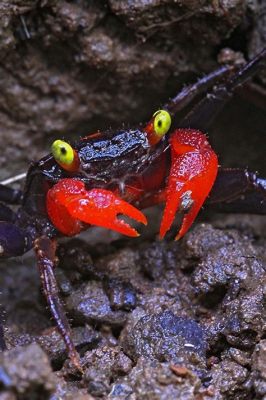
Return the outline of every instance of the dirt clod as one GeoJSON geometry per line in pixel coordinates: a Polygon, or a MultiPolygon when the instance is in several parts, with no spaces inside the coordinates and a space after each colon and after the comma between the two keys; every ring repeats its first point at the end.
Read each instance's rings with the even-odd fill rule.
{"type": "Polygon", "coordinates": [[[25,347],[17,347],[1,355],[0,358],[1,371],[0,375],[1,385],[4,390],[12,395],[18,396],[19,399],[47,399],[50,393],[51,395],[55,388],[55,378],[52,372],[48,356],[43,351],[37,344],[31,344],[25,347]]]}

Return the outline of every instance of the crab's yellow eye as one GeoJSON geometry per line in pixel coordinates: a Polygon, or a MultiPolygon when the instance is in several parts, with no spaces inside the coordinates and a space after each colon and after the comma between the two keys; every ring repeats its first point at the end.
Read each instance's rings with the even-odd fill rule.
{"type": "Polygon", "coordinates": [[[67,142],[60,140],[55,140],[52,145],[51,147],[51,151],[55,159],[60,166],[64,169],[68,171],[75,171],[78,167],[77,159],[78,161],[77,155],[75,151],[67,142]]]}
{"type": "Polygon", "coordinates": [[[153,125],[154,131],[157,136],[161,138],[169,131],[171,124],[171,117],[169,113],[167,111],[163,110],[158,110],[153,114],[154,120],[153,125]]]}

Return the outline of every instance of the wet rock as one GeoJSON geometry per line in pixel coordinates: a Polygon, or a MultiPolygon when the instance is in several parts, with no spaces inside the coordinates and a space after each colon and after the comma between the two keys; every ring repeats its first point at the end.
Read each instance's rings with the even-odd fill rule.
{"type": "Polygon", "coordinates": [[[201,224],[194,227],[184,238],[182,242],[182,248],[185,253],[187,258],[198,261],[207,256],[211,252],[224,246],[230,245],[234,242],[233,233],[224,232],[223,230],[215,229],[212,225],[208,224],[201,224]]]}
{"type": "Polygon", "coordinates": [[[35,259],[28,255],[21,259],[4,260],[0,265],[0,270],[1,302],[4,306],[5,312],[5,326],[13,337],[17,335],[25,334],[29,334],[33,335],[38,334],[44,329],[51,325],[49,313],[46,314],[45,303],[39,300],[44,298],[40,294],[40,284],[39,275],[35,263],[35,259]]]}
{"type": "Polygon", "coordinates": [[[175,245],[164,242],[154,242],[154,243],[147,245],[142,249],[140,251],[139,261],[142,271],[151,279],[156,281],[161,278],[163,274],[165,274],[166,270],[173,269],[177,269],[179,266],[177,260],[178,254],[180,250],[178,243],[173,244],[175,245]]]}
{"type": "Polygon", "coordinates": [[[84,32],[88,32],[94,28],[104,17],[106,13],[106,8],[100,3],[94,0],[90,2],[90,6],[88,6],[83,2],[73,4],[63,0],[63,1],[53,3],[53,15],[47,16],[47,23],[51,28],[52,32],[56,35],[61,38],[68,35],[71,39],[73,33],[77,33],[81,30],[84,32]]]}
{"type": "Polygon", "coordinates": [[[127,318],[127,313],[124,311],[116,311],[112,310],[109,300],[100,282],[92,281],[88,283],[81,285],[79,289],[72,292],[72,294],[67,298],[66,303],[67,308],[73,317],[78,322],[83,322],[103,324],[108,324],[112,326],[120,326],[124,324],[127,318]]]}
{"type": "Polygon", "coordinates": [[[77,386],[75,382],[69,381],[68,382],[61,376],[57,376],[56,379],[56,390],[50,400],[56,400],[60,399],[65,400],[94,400],[96,399],[89,394],[88,395],[87,389],[78,387],[77,386]]]}
{"type": "MultiPolygon", "coordinates": [[[[73,290],[73,286],[70,279],[68,277],[62,269],[57,268],[56,271],[56,278],[59,289],[62,296],[67,296],[71,294],[73,290]]],[[[76,273],[75,274],[76,276],[76,273]]]]}
{"type": "Polygon", "coordinates": [[[204,332],[200,325],[191,319],[178,317],[168,310],[157,315],[146,315],[142,317],[133,325],[129,324],[121,334],[121,343],[127,354],[136,361],[141,357],[157,360],[161,362],[168,361],[175,363],[193,365],[193,369],[200,369],[204,368],[205,362],[207,344],[205,338],[204,332]]]}
{"type": "Polygon", "coordinates": [[[98,273],[102,275],[102,280],[104,280],[104,289],[109,298],[111,304],[114,309],[118,309],[118,308],[126,310],[135,308],[138,302],[139,296],[140,293],[144,293],[148,291],[150,286],[143,278],[139,261],[140,257],[138,252],[132,248],[126,247],[121,250],[119,250],[114,254],[108,255],[97,260],[95,267],[97,269],[98,273]]]}
{"type": "Polygon", "coordinates": [[[0,393],[0,400],[16,400],[16,398],[15,394],[13,394],[9,392],[5,391],[5,392],[0,393]]]}
{"type": "Polygon", "coordinates": [[[131,284],[127,282],[122,281],[119,279],[114,279],[110,278],[105,281],[104,286],[105,291],[109,298],[112,310],[120,310],[129,311],[133,310],[136,306],[137,299],[136,296],[136,292],[131,284]]]}
{"type": "Polygon", "coordinates": [[[47,356],[37,344],[31,344],[24,347],[18,347],[0,355],[1,360],[0,361],[1,366],[0,379],[2,388],[7,389],[11,396],[14,394],[20,399],[48,399],[54,390],[55,388],[55,379],[47,356]]]}
{"type": "MultiPolygon", "coordinates": [[[[62,365],[63,361],[68,357],[68,353],[64,342],[61,336],[56,328],[51,328],[45,331],[42,335],[37,338],[37,341],[46,352],[49,356],[54,366],[58,366],[62,365]]],[[[100,334],[98,333],[88,326],[85,327],[73,328],[71,332],[74,343],[76,347],[79,352],[84,353],[87,349],[91,349],[96,346],[100,339],[100,334]]]]}
{"type": "Polygon", "coordinates": [[[248,236],[240,234],[233,230],[228,230],[224,236],[222,231],[205,225],[198,236],[196,229],[185,238],[185,248],[188,248],[190,257],[195,257],[197,265],[192,276],[192,282],[201,302],[207,307],[211,309],[219,305],[219,311],[212,320],[211,324],[207,321],[209,327],[208,331],[209,343],[215,349],[215,343],[223,337],[231,345],[240,349],[250,349],[262,335],[264,321],[264,314],[263,310],[265,278],[265,262],[262,257],[257,257],[257,252],[248,236]]]}
{"type": "MultiPolygon", "coordinates": [[[[261,12],[262,11],[264,6],[262,1],[258,3],[258,8],[255,12],[255,16],[257,13],[256,20],[256,27],[252,30],[251,39],[249,45],[249,49],[251,54],[255,54],[256,53],[265,46],[266,36],[266,18],[265,13],[261,12]]],[[[266,83],[266,74],[265,70],[261,71],[260,78],[263,82],[265,86],[266,83]]]]}
{"type": "Polygon", "coordinates": [[[107,398],[110,398],[116,400],[117,398],[117,400],[125,398],[129,398],[130,400],[130,395],[134,394],[133,393],[133,391],[132,387],[127,384],[121,383],[115,383],[117,384],[113,384],[110,392],[107,398]]]}
{"type": "MultiPolygon", "coordinates": [[[[45,332],[39,338],[37,334],[16,334],[7,331],[8,346],[16,346],[38,340],[48,352],[54,367],[60,370],[55,384],[57,388],[55,396],[67,399],[85,396],[84,399],[94,398],[135,399],[174,398],[232,400],[250,400],[254,391],[258,398],[264,396],[263,350],[254,351],[254,346],[263,336],[263,295],[264,263],[263,238],[258,246],[251,235],[239,229],[216,229],[210,225],[197,225],[178,246],[171,242],[155,243],[149,242],[129,248],[119,244],[119,250],[109,248],[110,252],[102,257],[98,254],[92,262],[83,243],[78,242],[62,255],[61,269],[71,282],[71,290],[66,294],[67,305],[76,322],[94,324],[93,328],[73,328],[73,336],[81,355],[84,368],[84,379],[78,376],[66,355],[64,344],[54,328],[45,332]],[[224,295],[207,305],[208,296],[215,296],[215,282],[219,282],[224,288],[224,295]],[[136,308],[124,311],[126,292],[135,294],[136,308]],[[226,268],[226,258],[221,249],[226,253],[228,247],[233,255],[227,257],[232,268],[226,268]],[[72,276],[72,270],[76,260],[81,268],[72,276]],[[146,271],[141,263],[145,253],[148,266],[146,271]],[[157,270],[152,277],[153,264],[157,270]],[[100,333],[94,330],[95,326],[100,329],[100,333]],[[123,308],[115,311],[116,305],[123,308]]],[[[12,289],[8,299],[10,304],[19,300],[11,296],[14,285],[13,279],[5,280],[5,291],[9,293],[8,282],[12,289]]],[[[2,392],[3,396],[11,393],[8,388],[2,392]]],[[[9,269],[15,276],[19,276],[16,271],[9,269]]],[[[31,297],[27,289],[27,296],[31,297]]]]}
{"type": "Polygon", "coordinates": [[[244,399],[250,399],[251,389],[252,386],[249,377],[249,370],[236,363],[231,361],[222,361],[220,364],[215,366],[212,370],[212,380],[211,387],[218,399],[244,399]]]}
{"type": "Polygon", "coordinates": [[[95,396],[103,396],[109,393],[111,383],[117,378],[129,373],[132,367],[132,361],[123,353],[119,347],[113,347],[103,346],[86,354],[83,361],[87,367],[83,378],[84,384],[88,389],[89,393],[95,396]]]}
{"type": "Polygon", "coordinates": [[[262,285],[261,284],[255,288],[246,291],[249,293],[239,295],[239,298],[229,302],[226,306],[227,314],[226,318],[223,318],[224,324],[223,332],[225,333],[226,338],[229,343],[237,347],[244,349],[250,348],[260,339],[265,321],[263,304],[264,298],[262,285]]]}
{"type": "MultiPolygon", "coordinates": [[[[244,236],[240,236],[236,231],[227,232],[226,235],[216,230],[203,229],[201,235],[197,242],[201,241],[201,245],[205,248],[205,255],[200,253],[194,253],[201,257],[201,263],[193,275],[193,282],[199,294],[204,295],[211,292],[215,292],[217,288],[223,287],[225,289],[231,286],[236,285],[248,284],[250,277],[250,271],[252,274],[253,282],[260,279],[264,272],[264,268],[262,262],[255,257],[255,250],[251,243],[250,238],[244,236]],[[212,235],[212,240],[208,240],[208,232],[212,235]],[[207,232],[207,236],[203,238],[204,232],[207,232]],[[205,245],[206,241],[210,244],[205,245]]],[[[209,301],[211,296],[207,296],[209,301]]],[[[199,248],[194,247],[195,251],[199,248]]]]}
{"type": "Polygon", "coordinates": [[[249,352],[240,350],[235,348],[229,348],[227,352],[223,355],[223,358],[231,357],[232,360],[236,362],[240,365],[244,367],[245,367],[249,366],[251,361],[251,357],[249,352]]]}
{"type": "Polygon", "coordinates": [[[121,398],[124,399],[128,398],[132,399],[136,398],[142,400],[177,400],[175,399],[190,400],[195,399],[197,394],[200,392],[200,382],[196,375],[195,375],[190,371],[186,377],[179,377],[175,375],[171,369],[170,364],[166,363],[161,363],[155,362],[151,363],[146,360],[140,358],[135,366],[127,377],[114,384],[108,397],[117,400],[121,398]]]}
{"type": "Polygon", "coordinates": [[[256,345],[252,358],[252,375],[254,388],[256,393],[259,398],[263,398],[266,394],[266,340],[262,340],[261,342],[256,345]]]}
{"type": "Polygon", "coordinates": [[[59,260],[59,268],[63,269],[69,276],[73,279],[78,272],[77,280],[81,277],[83,278],[91,276],[91,272],[94,268],[93,262],[90,253],[87,243],[81,240],[77,239],[73,239],[67,244],[63,244],[59,246],[57,253],[59,260]]]}
{"type": "MultiPolygon", "coordinates": [[[[148,292],[139,296],[139,304],[140,306],[136,313],[130,315],[131,321],[136,319],[137,315],[141,313],[143,315],[152,315],[159,314],[167,310],[168,310],[177,315],[185,317],[189,316],[193,317],[194,313],[192,309],[186,308],[187,302],[186,296],[180,296],[175,285],[175,294],[169,293],[167,286],[164,290],[161,286],[157,285],[158,286],[153,288],[148,292]]],[[[173,292],[173,285],[172,290],[173,292]]]]}
{"type": "Polygon", "coordinates": [[[237,298],[227,303],[221,312],[216,314],[211,323],[207,322],[208,324],[207,335],[209,339],[208,341],[211,348],[217,351],[219,347],[217,347],[218,342],[224,346],[223,338],[232,345],[242,350],[250,350],[263,335],[263,328],[265,320],[263,308],[263,297],[262,288],[261,285],[250,292],[242,294],[237,298]]]}
{"type": "Polygon", "coordinates": [[[241,21],[246,10],[247,3],[239,0],[229,2],[222,5],[208,3],[208,5],[203,1],[198,1],[188,0],[176,2],[172,0],[137,1],[133,1],[129,3],[115,0],[109,0],[112,11],[122,17],[130,27],[145,35],[154,34],[160,35],[164,31],[163,27],[167,24],[171,28],[167,30],[178,40],[183,40],[185,39],[193,41],[197,40],[195,33],[197,31],[201,39],[201,44],[206,43],[209,37],[214,42],[220,40],[218,39],[226,33],[223,30],[227,27],[228,33],[236,27],[241,21]],[[177,33],[181,27],[182,35],[182,39],[177,33]],[[207,19],[209,23],[209,27],[205,22],[207,19]]]}
{"type": "Polygon", "coordinates": [[[114,278],[120,279],[124,281],[129,281],[135,280],[137,273],[140,269],[139,264],[139,256],[137,251],[135,251],[129,247],[126,247],[116,252],[115,256],[111,254],[106,257],[102,257],[101,259],[97,261],[96,265],[98,270],[105,273],[105,275],[114,278]]]}

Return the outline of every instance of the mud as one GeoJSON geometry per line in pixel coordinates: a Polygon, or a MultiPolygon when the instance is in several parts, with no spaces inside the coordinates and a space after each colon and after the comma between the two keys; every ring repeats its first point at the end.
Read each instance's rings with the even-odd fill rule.
{"type": "MultiPolygon", "coordinates": [[[[149,118],[150,114],[181,88],[185,83],[216,67],[219,51],[228,46],[235,50],[244,52],[245,57],[253,55],[265,44],[265,30],[263,2],[235,0],[226,2],[157,0],[149,1],[80,1],[75,3],[61,0],[23,1],[9,0],[0,3],[0,48],[1,52],[0,69],[0,132],[6,148],[0,155],[0,178],[5,178],[27,170],[28,163],[46,153],[52,140],[63,135],[67,138],[80,136],[98,129],[118,126],[123,123],[136,124],[149,118]]],[[[266,80],[265,73],[260,75],[260,80],[266,80]]]]}
{"type": "Polygon", "coordinates": [[[84,377],[80,376],[69,361],[62,340],[54,328],[48,328],[51,323],[40,298],[36,299],[38,280],[34,270],[34,259],[22,260],[6,270],[2,268],[5,291],[2,296],[7,308],[5,336],[9,350],[1,358],[1,398],[34,398],[69,399],[78,395],[82,398],[149,399],[259,399],[265,396],[265,284],[266,275],[265,238],[256,236],[256,217],[253,221],[253,231],[247,224],[245,228],[240,218],[234,217],[234,226],[219,228],[219,217],[214,217],[212,224],[197,224],[181,242],[145,240],[141,242],[115,241],[110,245],[98,245],[94,252],[84,241],[73,240],[61,245],[59,252],[61,259],[57,274],[60,287],[69,287],[62,292],[66,308],[72,321],[74,340],[81,355],[84,368],[84,377]],[[79,253],[79,257],[71,259],[71,255],[79,253]],[[79,261],[79,269],[74,267],[79,261]],[[119,301],[113,304],[118,295],[119,301]]]}
{"type": "MultiPolygon", "coordinates": [[[[98,398],[120,400],[190,400],[258,400],[266,398],[265,287],[266,280],[265,233],[265,217],[251,216],[224,216],[204,210],[191,231],[178,243],[170,238],[161,242],[156,237],[162,211],[158,208],[149,211],[150,225],[139,239],[130,240],[99,230],[89,232],[85,238],[61,241],[58,251],[59,262],[57,276],[61,294],[73,328],[73,337],[81,356],[85,375],[78,374],[67,357],[65,346],[54,326],[39,288],[39,279],[32,252],[18,259],[1,262],[1,302],[4,312],[5,337],[8,350],[0,355],[0,400],[35,399],[93,400],[98,398]]],[[[187,83],[216,67],[219,62],[251,57],[266,44],[264,2],[235,0],[224,2],[156,0],[148,1],[82,1],[75,2],[46,0],[42,1],[6,1],[0,3],[0,135],[5,147],[0,156],[0,179],[25,171],[30,161],[45,154],[52,140],[59,137],[71,138],[124,123],[131,125],[144,121],[161,105],[187,83]]],[[[244,91],[233,99],[208,132],[222,164],[229,166],[249,167],[265,175],[265,146],[261,143],[266,124],[265,110],[244,91]]],[[[261,90],[266,82],[265,70],[254,79],[261,90]]]]}

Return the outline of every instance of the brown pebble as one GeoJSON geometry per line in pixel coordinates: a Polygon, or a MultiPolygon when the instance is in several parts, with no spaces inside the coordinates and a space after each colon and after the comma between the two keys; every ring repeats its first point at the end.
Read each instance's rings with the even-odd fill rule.
{"type": "Polygon", "coordinates": [[[185,366],[170,365],[170,368],[173,373],[178,376],[183,377],[187,376],[189,373],[189,372],[188,368],[184,367],[185,366]]]}

